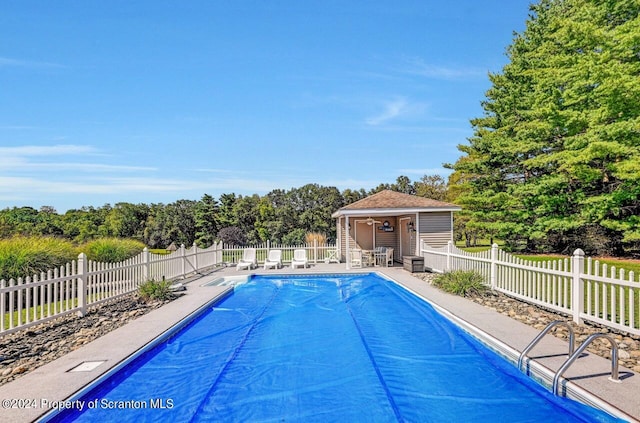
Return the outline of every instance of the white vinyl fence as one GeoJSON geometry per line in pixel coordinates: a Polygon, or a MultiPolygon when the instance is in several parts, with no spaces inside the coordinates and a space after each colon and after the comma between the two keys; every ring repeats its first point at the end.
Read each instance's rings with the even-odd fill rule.
{"type": "MultiPolygon", "coordinates": [[[[231,247],[218,243],[206,249],[198,248],[195,244],[187,250],[184,246],[168,255],[150,253],[146,248],[137,256],[119,263],[101,263],[88,260],[85,254],[81,253],[77,259],[63,266],[40,274],[16,279],[0,280],[0,335],[9,333],[54,319],[70,313],[86,314],[89,307],[114,299],[137,290],[140,284],[148,280],[171,280],[185,277],[215,266],[232,265],[242,257],[244,247],[231,247]]],[[[305,249],[310,262],[315,263],[336,258],[336,246],[316,243],[296,246],[280,246],[268,242],[256,247],[258,263],[263,263],[267,256],[269,249],[283,249],[283,262],[290,262],[294,249],[305,249]]]]}
{"type": "Polygon", "coordinates": [[[629,333],[640,335],[640,284],[633,271],[626,274],[623,269],[618,270],[591,258],[586,258],[581,248],[576,250],[571,258],[552,260],[537,262],[520,259],[502,250],[495,244],[488,250],[476,253],[469,253],[458,248],[450,241],[446,246],[439,248],[432,248],[425,243],[421,244],[421,254],[424,258],[425,268],[438,273],[457,270],[473,270],[483,275],[487,284],[493,289],[520,300],[545,307],[571,316],[576,324],[586,320],[629,333]]]}
{"type": "MultiPolygon", "coordinates": [[[[259,263],[264,263],[270,250],[278,249],[282,251],[282,259],[283,263],[291,262],[295,249],[305,249],[307,252],[307,257],[310,263],[324,262],[325,260],[336,261],[338,256],[336,250],[336,246],[332,244],[320,244],[316,242],[297,245],[291,245],[275,244],[268,241],[262,244],[250,246],[256,249],[256,258],[259,263]]],[[[243,256],[243,251],[245,247],[233,246],[225,246],[223,247],[224,252],[225,264],[231,265],[238,262],[243,256]]]]}

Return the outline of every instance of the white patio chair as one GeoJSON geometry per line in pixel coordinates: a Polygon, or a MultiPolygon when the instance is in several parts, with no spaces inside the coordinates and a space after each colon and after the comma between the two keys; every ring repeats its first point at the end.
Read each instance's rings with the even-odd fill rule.
{"type": "Polygon", "coordinates": [[[394,254],[394,249],[390,247],[386,247],[386,257],[385,266],[393,266],[394,264],[394,257],[393,252],[394,254]]]}
{"type": "Polygon", "coordinates": [[[308,261],[306,251],[305,249],[298,249],[294,250],[294,256],[292,260],[291,267],[292,269],[297,267],[302,265],[305,269],[308,265],[308,261]]]}
{"type": "Polygon", "coordinates": [[[278,269],[282,267],[282,263],[281,258],[282,254],[282,250],[278,249],[273,249],[275,250],[270,250],[267,258],[264,263],[264,269],[272,268],[276,268],[278,269]]]}
{"type": "Polygon", "coordinates": [[[237,271],[244,269],[251,269],[257,267],[256,252],[256,248],[247,248],[243,250],[243,258],[238,261],[236,268],[237,271]]]}
{"type": "Polygon", "coordinates": [[[351,267],[354,268],[362,268],[363,266],[362,254],[362,250],[358,249],[355,249],[351,251],[351,267]]]}
{"type": "Polygon", "coordinates": [[[376,247],[372,252],[374,263],[372,263],[376,266],[379,266],[386,265],[386,247],[376,247]]]}
{"type": "Polygon", "coordinates": [[[375,264],[375,255],[373,250],[362,250],[362,266],[367,266],[365,267],[374,266],[375,264]]]}

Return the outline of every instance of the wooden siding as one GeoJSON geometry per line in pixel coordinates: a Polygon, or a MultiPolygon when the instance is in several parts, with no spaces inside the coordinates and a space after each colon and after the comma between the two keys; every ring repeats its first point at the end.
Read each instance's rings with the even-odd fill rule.
{"type": "Polygon", "coordinates": [[[451,212],[434,212],[432,213],[420,213],[419,217],[420,221],[418,226],[420,233],[420,239],[425,241],[430,246],[436,248],[446,245],[452,238],[451,212]]]}
{"type": "MultiPolygon", "coordinates": [[[[394,256],[396,260],[402,260],[399,256],[399,233],[400,229],[397,218],[393,216],[387,217],[376,217],[376,220],[380,222],[389,221],[390,225],[394,227],[394,232],[388,232],[378,229],[383,224],[379,223],[375,223],[375,246],[369,245],[369,240],[373,237],[370,232],[371,228],[361,221],[361,218],[352,218],[349,220],[352,227],[348,237],[350,250],[357,248],[389,247],[394,248],[394,256]],[[354,237],[354,227],[356,224],[356,220],[360,221],[358,224],[358,238],[363,237],[357,245],[355,242],[354,237]]],[[[346,231],[344,230],[345,218],[341,217],[336,220],[337,231],[338,235],[341,261],[346,261],[346,231]]]]}
{"type": "Polygon", "coordinates": [[[398,252],[398,230],[400,229],[397,225],[397,221],[395,217],[382,217],[377,219],[382,222],[388,221],[390,225],[394,228],[394,232],[387,232],[377,229],[383,224],[376,224],[376,247],[390,247],[394,249],[394,259],[398,252]]]}
{"type": "Polygon", "coordinates": [[[345,222],[346,218],[342,217],[337,219],[337,223],[339,236],[340,259],[342,263],[346,261],[346,243],[348,238],[349,244],[349,249],[352,250],[358,248],[353,237],[354,233],[355,219],[350,219],[349,221],[352,228],[350,231],[344,229],[345,222]]]}

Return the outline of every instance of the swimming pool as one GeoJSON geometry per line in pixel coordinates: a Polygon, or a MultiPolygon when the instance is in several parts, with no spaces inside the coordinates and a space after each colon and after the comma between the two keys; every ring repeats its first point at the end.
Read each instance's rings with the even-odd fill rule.
{"type": "Polygon", "coordinates": [[[54,417],[52,421],[305,421],[437,421],[617,421],[612,416],[568,399],[554,396],[439,314],[428,304],[394,283],[374,274],[330,276],[254,276],[236,288],[234,293],[201,315],[169,340],[144,354],[80,398],[84,410],[76,406],[54,417]]]}

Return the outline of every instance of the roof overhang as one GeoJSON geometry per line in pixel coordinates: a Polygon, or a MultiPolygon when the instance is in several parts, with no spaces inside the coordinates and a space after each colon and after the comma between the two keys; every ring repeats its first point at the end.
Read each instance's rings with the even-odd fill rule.
{"type": "Polygon", "coordinates": [[[332,214],[331,218],[338,218],[346,216],[353,217],[387,216],[395,216],[419,213],[440,212],[451,212],[460,211],[462,207],[435,207],[433,208],[402,208],[370,209],[342,209],[337,211],[332,214]]]}

